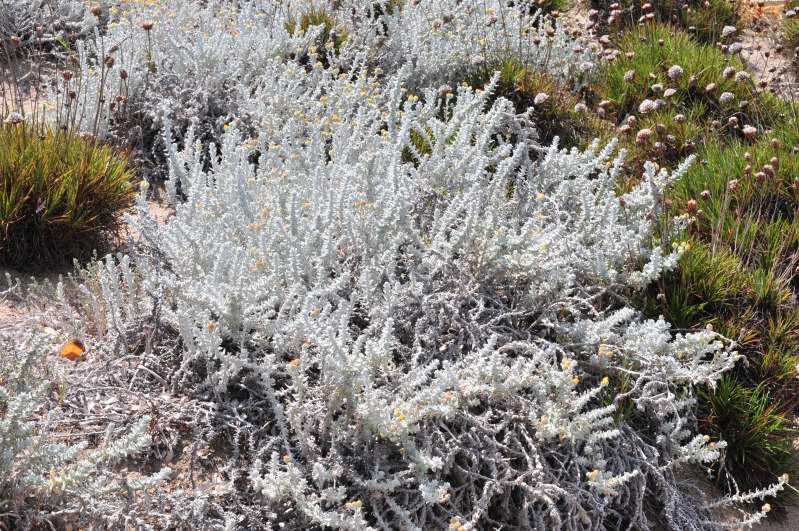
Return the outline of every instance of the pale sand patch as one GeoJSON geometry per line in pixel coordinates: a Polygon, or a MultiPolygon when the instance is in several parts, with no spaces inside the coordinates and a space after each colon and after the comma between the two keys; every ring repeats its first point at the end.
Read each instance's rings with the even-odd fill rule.
{"type": "Polygon", "coordinates": [[[781,14],[786,2],[779,0],[768,0],[763,8],[743,7],[743,18],[747,26],[739,31],[738,40],[743,46],[741,57],[757,81],[764,80],[768,82],[770,87],[774,89],[779,96],[795,100],[799,94],[799,82],[789,54],[791,50],[784,50],[780,53],[776,50],[782,41],[781,24],[781,14]]]}

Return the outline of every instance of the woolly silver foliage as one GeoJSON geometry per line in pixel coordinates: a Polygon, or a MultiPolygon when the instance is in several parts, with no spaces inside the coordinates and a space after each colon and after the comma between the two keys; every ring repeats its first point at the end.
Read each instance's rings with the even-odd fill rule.
{"type": "MultiPolygon", "coordinates": [[[[656,246],[653,235],[665,189],[686,172],[690,159],[671,174],[648,163],[638,184],[621,196],[614,191],[626,156],[613,142],[580,150],[538,145],[535,127],[505,99],[491,97],[496,78],[482,91],[457,83],[512,59],[576,88],[593,67],[594,52],[569,40],[558,26],[502,2],[409,1],[390,10],[387,2],[168,1],[110,11],[107,27],[78,44],[80,94],[57,119],[78,129],[113,137],[135,115],[139,134],[160,135],[173,217],[160,224],[148,214],[149,185],[143,181],[130,251],[104,257],[53,289],[60,305],[38,313],[60,336],[90,339],[98,364],[66,371],[98,394],[91,401],[103,416],[61,407],[87,426],[147,409],[159,415],[132,423],[128,435],[96,445],[89,456],[77,455],[88,446],[55,446],[44,408],[55,376],[30,373],[43,349],[30,349],[2,363],[0,437],[6,443],[0,466],[13,480],[0,483],[16,505],[30,489],[55,489],[72,496],[28,513],[81,525],[216,529],[544,529],[597,530],[617,526],[702,530],[720,527],[715,511],[774,494],[788,482],[783,476],[769,489],[708,501],[677,474],[714,464],[725,444],[695,431],[695,388],[711,387],[739,358],[730,342],[710,330],[676,334],[664,320],[643,320],[627,300],[678,263],[686,245],[656,246]],[[140,450],[157,471],[146,478],[101,465],[140,450]],[[184,446],[191,489],[162,489],[179,446],[184,446]],[[333,14],[333,24],[297,29],[311,8],[333,14]],[[196,486],[195,469],[203,455],[215,475],[196,486]],[[321,38],[332,31],[348,35],[342,47],[321,38]]],[[[754,524],[766,514],[740,511],[743,525],[754,524]]]]}

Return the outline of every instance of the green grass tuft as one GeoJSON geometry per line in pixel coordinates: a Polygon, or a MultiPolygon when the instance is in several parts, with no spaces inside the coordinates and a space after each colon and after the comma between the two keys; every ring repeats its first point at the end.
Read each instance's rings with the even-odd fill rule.
{"type": "Polygon", "coordinates": [[[788,51],[793,53],[796,48],[799,47],[799,0],[793,0],[785,3],[781,27],[783,34],[783,44],[788,51]]]}
{"type": "Polygon", "coordinates": [[[795,475],[797,468],[793,441],[797,434],[786,412],[776,408],[767,389],[762,384],[752,388],[743,385],[730,376],[725,376],[719,381],[715,392],[705,392],[703,397],[708,408],[707,416],[701,421],[701,429],[713,438],[723,438],[726,443],[724,466],[731,470],[747,472],[735,474],[738,486],[743,490],[774,482],[774,471],[795,475]]]}
{"type": "MultiPolygon", "coordinates": [[[[332,15],[327,10],[315,8],[301,14],[299,18],[299,31],[304,34],[311,28],[319,26],[323,27],[322,31],[315,43],[319,53],[324,53],[325,48],[329,43],[337,53],[346,41],[348,37],[346,29],[337,24],[332,15]]],[[[297,31],[297,19],[292,19],[286,22],[285,29],[290,35],[294,35],[297,31]]]]}
{"type": "Polygon", "coordinates": [[[676,270],[660,278],[639,301],[642,311],[652,318],[662,315],[678,329],[696,330],[711,325],[721,334],[736,341],[736,349],[745,357],[715,391],[704,389],[700,405],[704,413],[699,419],[711,436],[725,440],[730,445],[719,468],[721,480],[731,477],[742,487],[763,487],[773,482],[776,476],[799,469],[799,456],[792,445],[796,434],[790,425],[799,394],[796,366],[799,349],[799,315],[795,309],[799,285],[795,273],[799,259],[799,191],[797,187],[799,140],[799,114],[794,106],[757,87],[755,79],[724,75],[724,69],[745,70],[738,58],[726,56],[717,48],[699,43],[689,34],[669,26],[646,23],[617,36],[620,58],[606,66],[593,87],[597,99],[605,100],[606,116],[619,125],[621,142],[630,154],[624,186],[639,178],[643,161],[648,160],[673,168],[693,152],[697,161],[670,191],[660,233],[674,234],[676,218],[691,220],[680,236],[692,245],[676,270]],[[666,101],[657,110],[643,113],[639,107],[643,99],[666,101]],[[643,143],[636,137],[641,128],[652,131],[643,143]],[[668,76],[673,64],[681,67],[683,76],[668,76]],[[745,124],[757,128],[754,135],[743,134],[745,124]],[[733,95],[731,103],[719,98],[724,91],[733,95]],[[670,87],[676,91],[669,99],[662,93],[670,87]],[[704,90],[712,82],[716,90],[704,90]]]}
{"type": "Polygon", "coordinates": [[[126,158],[117,154],[110,148],[84,140],[70,133],[50,130],[43,133],[22,124],[0,126],[0,265],[29,270],[59,265],[85,256],[101,243],[106,235],[115,229],[119,212],[133,203],[132,171],[128,167],[126,158]]]}
{"type": "Polygon", "coordinates": [[[620,120],[631,114],[637,114],[638,106],[644,98],[663,98],[667,103],[667,109],[675,114],[690,111],[695,121],[718,119],[726,121],[731,116],[737,116],[741,125],[750,124],[763,128],[773,125],[776,117],[784,110],[777,98],[767,93],[759,93],[753,80],[743,81],[724,78],[724,68],[731,67],[738,71],[744,70],[744,66],[737,57],[726,56],[717,48],[698,43],[686,33],[669,26],[647,24],[631,30],[618,38],[617,43],[622,55],[605,69],[604,74],[596,83],[597,91],[601,98],[611,101],[613,114],[620,120]],[[665,89],[672,88],[678,92],[668,99],[651,91],[652,87],[659,84],[665,89]],[[679,79],[671,79],[667,73],[674,64],[680,66],[684,73],[679,79]],[[733,104],[721,104],[720,95],[725,92],[731,92],[735,98],[733,104]],[[711,84],[717,85],[711,93],[704,90],[711,84]],[[738,107],[743,100],[749,103],[743,110],[738,107]],[[632,80],[624,77],[628,71],[633,73],[632,80]]]}

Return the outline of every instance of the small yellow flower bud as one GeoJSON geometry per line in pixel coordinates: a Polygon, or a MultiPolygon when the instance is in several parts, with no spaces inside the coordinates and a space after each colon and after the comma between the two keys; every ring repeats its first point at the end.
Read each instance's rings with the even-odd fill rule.
{"type": "Polygon", "coordinates": [[[347,502],[345,505],[346,508],[356,510],[354,509],[359,509],[361,508],[363,504],[361,500],[352,500],[354,501],[347,502]]]}
{"type": "Polygon", "coordinates": [[[597,354],[601,358],[607,357],[607,358],[611,357],[612,353],[612,351],[609,346],[603,343],[599,345],[597,354]]]}

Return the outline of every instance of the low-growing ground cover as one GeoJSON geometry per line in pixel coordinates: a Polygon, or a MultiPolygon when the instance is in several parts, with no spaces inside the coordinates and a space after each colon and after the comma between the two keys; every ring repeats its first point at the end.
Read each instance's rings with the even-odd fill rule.
{"type": "Polygon", "coordinates": [[[669,26],[649,25],[627,32],[618,41],[620,58],[607,67],[596,87],[636,160],[652,159],[670,168],[691,152],[699,159],[669,193],[661,232],[680,231],[690,247],[677,270],[658,280],[642,303],[647,315],[663,315],[677,327],[688,329],[709,326],[736,340],[746,360],[722,380],[721,391],[705,394],[703,421],[709,431],[730,442],[724,468],[738,484],[749,487],[767,482],[776,471],[796,471],[795,431],[792,422],[796,404],[796,331],[794,276],[796,256],[796,193],[797,109],[773,95],[748,73],[736,54],[696,43],[689,35],[669,26]]]}
{"type": "MultiPolygon", "coordinates": [[[[51,133],[115,158],[106,143],[131,150],[142,180],[128,246],[80,265],[64,282],[21,285],[12,278],[0,296],[14,298],[37,325],[32,339],[0,323],[0,343],[15,355],[0,358],[0,438],[12,448],[0,462],[0,524],[13,526],[239,529],[713,529],[759,523],[788,484],[797,462],[791,443],[796,374],[793,276],[796,120],[792,105],[766,93],[737,57],[732,3],[722,2],[712,19],[695,6],[668,13],[685,31],[662,24],[666,7],[648,5],[611,38],[562,28],[562,4],[549,4],[543,17],[531,2],[467,1],[350,2],[166,1],[94,6],[83,13],[89,35],[76,41],[72,64],[50,84],[49,96],[61,103],[40,114],[67,131],[51,133]],[[151,216],[148,201],[162,178],[173,215],[161,221],[151,216]],[[727,491],[714,499],[700,483],[709,477],[727,491]]],[[[128,190],[131,177],[109,162],[96,183],[128,190]]]]}
{"type": "Polygon", "coordinates": [[[726,29],[738,26],[741,21],[741,11],[745,4],[739,0],[687,0],[680,2],[674,2],[667,0],[654,0],[650,2],[638,2],[627,0],[616,1],[608,0],[591,0],[591,5],[602,15],[595,18],[595,25],[599,30],[614,33],[622,33],[643,23],[658,23],[680,28],[689,32],[698,42],[712,45],[727,38],[726,29]]]}

